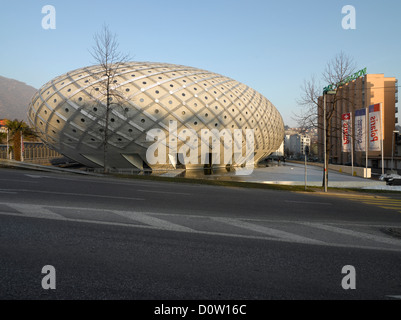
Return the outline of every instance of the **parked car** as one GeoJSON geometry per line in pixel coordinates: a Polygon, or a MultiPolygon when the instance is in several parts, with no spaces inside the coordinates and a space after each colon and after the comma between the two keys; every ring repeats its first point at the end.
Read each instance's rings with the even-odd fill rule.
{"type": "Polygon", "coordinates": [[[386,181],[387,185],[391,185],[389,186],[396,185],[401,185],[401,176],[397,174],[383,174],[385,175],[381,175],[379,179],[381,181],[386,181]]]}

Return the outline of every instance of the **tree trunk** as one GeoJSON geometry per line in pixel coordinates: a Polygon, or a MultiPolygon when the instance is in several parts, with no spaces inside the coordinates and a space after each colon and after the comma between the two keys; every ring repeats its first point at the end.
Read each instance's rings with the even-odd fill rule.
{"type": "Polygon", "coordinates": [[[328,171],[329,165],[330,149],[331,151],[330,144],[330,132],[331,128],[330,123],[329,125],[331,119],[329,119],[328,121],[327,119],[326,136],[323,138],[326,139],[326,150],[323,151],[326,153],[326,162],[324,167],[323,168],[323,180],[322,185],[324,189],[326,181],[327,185],[328,188],[328,171]],[[325,172],[325,168],[327,169],[325,172]]]}
{"type": "Polygon", "coordinates": [[[21,161],[21,132],[16,132],[13,137],[13,144],[14,160],[19,161],[21,161]]]}
{"type": "Polygon", "coordinates": [[[110,101],[110,79],[108,76],[106,87],[106,112],[105,123],[104,142],[104,166],[103,170],[104,174],[108,173],[107,161],[108,145],[108,135],[109,121],[110,101]]]}

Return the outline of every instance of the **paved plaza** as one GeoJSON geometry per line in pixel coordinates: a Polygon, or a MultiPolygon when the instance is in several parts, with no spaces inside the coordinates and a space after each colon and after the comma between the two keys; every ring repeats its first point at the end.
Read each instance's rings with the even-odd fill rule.
{"type": "MultiPolygon", "coordinates": [[[[251,175],[238,176],[233,172],[220,171],[222,172],[213,172],[213,175],[204,177],[208,179],[225,180],[235,180],[271,184],[296,185],[305,185],[305,166],[301,164],[288,162],[277,165],[271,165],[268,167],[261,167],[255,168],[251,175]]],[[[395,186],[386,186],[386,182],[380,181],[373,179],[366,179],[358,177],[352,177],[351,175],[329,170],[329,187],[346,188],[359,188],[370,189],[393,190],[401,189],[395,186]]],[[[323,175],[322,168],[314,165],[307,165],[307,186],[322,186],[323,175]]],[[[189,173],[185,176],[190,177],[195,174],[189,173]]]]}

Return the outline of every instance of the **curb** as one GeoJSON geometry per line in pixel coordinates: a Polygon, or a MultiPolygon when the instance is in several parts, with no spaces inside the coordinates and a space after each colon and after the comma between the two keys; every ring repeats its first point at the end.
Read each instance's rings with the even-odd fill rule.
{"type": "Polygon", "coordinates": [[[0,166],[3,166],[13,168],[18,168],[34,170],[48,172],[58,172],[69,173],[85,175],[90,176],[98,176],[100,177],[104,176],[102,174],[92,173],[84,171],[70,169],[47,166],[30,163],[14,161],[15,160],[8,160],[0,159],[0,166]]]}

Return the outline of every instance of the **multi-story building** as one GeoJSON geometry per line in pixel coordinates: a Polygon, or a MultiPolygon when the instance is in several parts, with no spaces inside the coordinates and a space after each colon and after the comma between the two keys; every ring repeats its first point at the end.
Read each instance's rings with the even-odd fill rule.
{"type": "Polygon", "coordinates": [[[281,157],[283,157],[285,153],[284,150],[284,140],[283,142],[279,148],[274,152],[273,151],[272,156],[281,157]]]}
{"type": "MultiPolygon", "coordinates": [[[[342,152],[342,132],[341,127],[343,114],[348,113],[352,113],[352,119],[355,119],[355,111],[360,109],[367,108],[372,105],[381,104],[383,117],[382,121],[384,130],[383,137],[385,168],[390,168],[393,148],[393,132],[398,121],[396,117],[399,109],[395,107],[398,102],[398,80],[393,77],[385,77],[384,74],[367,74],[337,88],[337,92],[336,97],[337,103],[335,111],[330,123],[331,127],[329,144],[331,148],[329,159],[333,164],[345,164],[351,161],[351,154],[342,152]]],[[[320,97],[318,111],[318,134],[319,156],[323,160],[323,97],[320,97]]],[[[381,167],[381,151],[368,151],[369,166],[375,168],[381,167]]],[[[366,152],[354,152],[354,161],[356,165],[365,166],[366,160],[366,152]]],[[[327,104],[328,106],[334,97],[327,94],[327,104]]],[[[355,132],[351,132],[353,142],[355,137],[355,132]]]]}
{"type": "Polygon", "coordinates": [[[290,153],[294,154],[296,156],[304,155],[305,153],[305,147],[308,146],[310,147],[310,143],[311,139],[307,136],[298,134],[294,134],[290,136],[289,137],[289,138],[286,137],[287,144],[286,148],[288,149],[290,153]]]}

